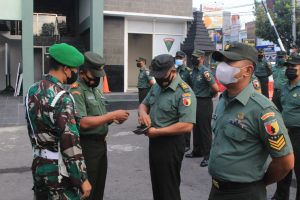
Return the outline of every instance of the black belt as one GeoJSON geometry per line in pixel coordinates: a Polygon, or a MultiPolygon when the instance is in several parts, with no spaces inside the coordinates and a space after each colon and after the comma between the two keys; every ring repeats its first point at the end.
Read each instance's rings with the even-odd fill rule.
{"type": "Polygon", "coordinates": [[[230,190],[246,188],[253,185],[258,183],[262,181],[258,181],[247,183],[233,182],[221,181],[217,179],[213,178],[212,179],[212,183],[213,187],[219,190],[227,190],[231,189],[230,190]]]}
{"type": "Polygon", "coordinates": [[[95,140],[106,141],[106,135],[91,134],[88,134],[84,135],[80,135],[80,139],[86,139],[95,140]]]}

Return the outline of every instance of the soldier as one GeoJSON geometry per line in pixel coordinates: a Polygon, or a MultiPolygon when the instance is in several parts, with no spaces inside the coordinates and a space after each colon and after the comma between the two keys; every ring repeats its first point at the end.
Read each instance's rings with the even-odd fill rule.
{"type": "MultiPolygon", "coordinates": [[[[299,165],[300,157],[300,150],[299,146],[300,140],[300,120],[299,122],[300,116],[300,56],[295,54],[286,61],[285,66],[287,66],[286,73],[288,80],[287,84],[282,87],[281,101],[282,109],[282,115],[290,137],[294,151],[295,157],[295,166],[294,171],[296,176],[297,186],[296,200],[300,200],[300,163],[299,165]]],[[[272,200],[289,200],[289,196],[290,192],[289,192],[292,179],[292,170],[283,180],[278,182],[276,192],[272,200]]]]}
{"type": "Polygon", "coordinates": [[[194,122],[195,124],[196,106],[196,102],[194,94],[190,87],[178,76],[174,64],[174,59],[171,55],[163,54],[153,58],[150,68],[151,73],[149,73],[155,77],[157,83],[152,87],[147,96],[139,107],[139,122],[149,127],[147,135],[150,138],[149,143],[149,157],[153,196],[154,200],[180,200],[180,184],[181,180],[180,175],[180,171],[184,153],[185,143],[184,134],[191,132],[194,122]]]}
{"type": "MultiPolygon", "coordinates": [[[[189,67],[186,66],[186,54],[182,51],[177,51],[176,54],[175,60],[175,64],[176,70],[179,75],[183,81],[190,85],[191,78],[190,78],[192,71],[189,67]]],[[[189,151],[190,149],[190,143],[191,133],[188,133],[184,135],[185,137],[185,144],[186,144],[185,148],[185,152],[189,151]]]]}
{"type": "Polygon", "coordinates": [[[119,110],[107,113],[102,92],[98,88],[100,78],[105,76],[104,67],[104,59],[98,54],[91,52],[84,53],[85,61],[84,65],[79,68],[79,79],[71,87],[71,91],[76,103],[76,107],[80,117],[80,136],[83,153],[86,163],[88,176],[92,186],[92,190],[89,199],[92,200],[102,200],[104,192],[107,169],[107,151],[106,136],[108,132],[108,124],[114,122],[121,123],[128,119],[129,113],[123,110],[119,110]]]}
{"type": "Polygon", "coordinates": [[[271,65],[264,59],[264,50],[259,50],[258,55],[258,61],[255,68],[255,76],[259,79],[261,87],[262,94],[269,98],[269,93],[268,89],[269,77],[272,73],[271,65]]]}
{"type": "Polygon", "coordinates": [[[212,138],[211,122],[213,110],[213,105],[212,98],[217,94],[219,89],[214,77],[209,69],[204,65],[205,59],[205,52],[199,50],[195,50],[192,55],[194,60],[192,60],[194,67],[191,77],[191,86],[197,98],[197,107],[196,124],[193,130],[193,151],[185,156],[188,158],[200,157],[203,156],[203,159],[200,164],[201,167],[207,167],[209,158],[209,153],[211,148],[212,138]]]}
{"type": "Polygon", "coordinates": [[[212,185],[209,200],[231,200],[235,199],[252,200],[266,200],[266,186],[271,184],[281,179],[293,168],[294,162],[294,157],[289,137],[281,116],[274,104],[261,94],[257,93],[250,82],[252,74],[254,70],[254,66],[257,61],[257,52],[255,48],[242,43],[235,42],[226,45],[225,51],[217,51],[212,54],[214,60],[221,61],[218,65],[216,75],[218,80],[228,88],[222,93],[213,118],[213,131],[215,135],[211,151],[208,169],[212,179],[212,185]],[[272,160],[267,169],[266,162],[270,154],[272,160]]]}
{"type": "Polygon", "coordinates": [[[148,69],[146,67],[146,59],[142,57],[140,57],[136,60],[137,64],[137,68],[138,67],[140,71],[139,73],[137,87],[139,91],[139,103],[141,103],[146,96],[150,89],[153,84],[155,83],[152,76],[149,75],[150,73],[148,69]]]}
{"type": "Polygon", "coordinates": [[[285,75],[286,70],[286,66],[284,66],[284,64],[287,58],[287,56],[286,52],[282,51],[278,51],[277,53],[276,64],[272,69],[273,73],[274,85],[274,89],[272,101],[276,105],[280,112],[282,111],[281,103],[280,102],[281,90],[284,85],[288,82],[288,80],[285,75]]]}
{"type": "Polygon", "coordinates": [[[87,179],[86,167],[82,153],[77,125],[77,121],[78,117],[76,113],[72,95],[65,90],[63,84],[72,84],[77,78],[77,68],[84,63],[84,56],[74,47],[64,43],[52,45],[49,49],[50,59],[50,72],[41,81],[37,82],[30,87],[26,99],[26,107],[28,131],[34,154],[33,158],[32,169],[35,198],[38,200],[52,199],[59,200],[67,199],[78,200],[83,199],[88,197],[91,189],[91,185],[87,179]],[[83,195],[80,194],[80,189],[83,195]]]}

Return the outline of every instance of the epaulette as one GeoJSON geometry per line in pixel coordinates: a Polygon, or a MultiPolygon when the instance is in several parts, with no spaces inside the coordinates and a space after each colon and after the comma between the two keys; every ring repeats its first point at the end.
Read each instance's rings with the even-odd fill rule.
{"type": "Polygon", "coordinates": [[[190,92],[190,87],[188,86],[189,85],[184,82],[180,82],[182,83],[179,83],[180,87],[185,91],[183,92],[190,92]]]}
{"type": "Polygon", "coordinates": [[[192,72],[192,69],[188,67],[186,67],[187,71],[192,72]]]}
{"type": "Polygon", "coordinates": [[[256,92],[255,92],[251,94],[251,99],[253,99],[258,105],[264,109],[268,108],[269,107],[273,107],[273,106],[272,102],[271,102],[265,97],[263,95],[256,92]]]}
{"type": "Polygon", "coordinates": [[[78,82],[73,82],[75,83],[71,84],[70,88],[76,88],[80,85],[79,84],[78,82]]]}

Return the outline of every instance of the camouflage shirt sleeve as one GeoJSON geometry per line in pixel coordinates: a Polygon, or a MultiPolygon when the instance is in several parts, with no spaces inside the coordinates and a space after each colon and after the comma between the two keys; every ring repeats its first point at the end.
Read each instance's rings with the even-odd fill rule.
{"type": "Polygon", "coordinates": [[[69,175],[70,180],[74,186],[79,186],[87,179],[87,175],[85,162],[82,153],[82,149],[80,143],[79,132],[77,128],[76,120],[75,119],[75,115],[74,104],[71,98],[68,94],[65,94],[57,105],[59,107],[59,111],[56,115],[55,125],[62,131],[59,136],[61,153],[69,175]]]}

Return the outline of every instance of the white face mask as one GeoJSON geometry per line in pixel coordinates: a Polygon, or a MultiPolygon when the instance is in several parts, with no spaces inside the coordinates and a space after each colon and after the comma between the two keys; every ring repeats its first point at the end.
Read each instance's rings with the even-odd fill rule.
{"type": "Polygon", "coordinates": [[[182,66],[183,64],[183,60],[179,59],[177,59],[176,58],[175,63],[177,66],[182,66]]]}
{"type": "Polygon", "coordinates": [[[233,67],[224,62],[222,62],[218,64],[216,72],[216,77],[219,81],[221,84],[226,85],[233,83],[235,83],[239,80],[233,76],[237,75],[236,74],[240,72],[240,68],[233,67]]]}

